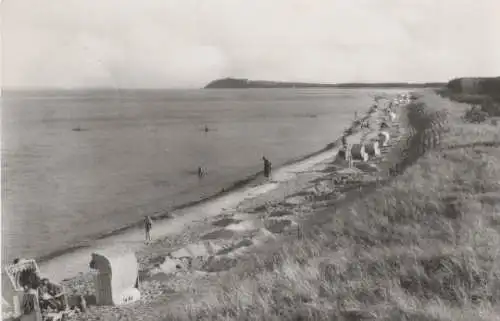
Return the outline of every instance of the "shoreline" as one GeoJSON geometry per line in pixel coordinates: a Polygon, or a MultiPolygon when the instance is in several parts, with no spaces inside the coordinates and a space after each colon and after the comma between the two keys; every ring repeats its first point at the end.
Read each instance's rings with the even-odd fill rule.
{"type": "MultiPolygon", "coordinates": [[[[282,168],[273,175],[274,180],[266,184],[248,189],[246,197],[238,197],[218,207],[204,208],[204,215],[179,228],[171,237],[163,233],[164,237],[136,251],[136,255],[140,266],[139,271],[141,300],[135,303],[114,308],[93,306],[89,312],[76,317],[77,320],[119,319],[123,314],[135,319],[141,315],[150,320],[163,319],[184,305],[186,299],[196,301],[198,296],[210,295],[213,289],[218,287],[219,279],[231,276],[232,267],[254,270],[252,260],[260,255],[280,246],[289,246],[287,241],[300,242],[302,233],[309,233],[311,220],[317,221],[316,214],[332,208],[339,209],[367,195],[370,189],[377,189],[385,184],[379,184],[379,179],[385,181],[388,170],[384,163],[391,163],[391,158],[400,156],[398,147],[404,144],[403,138],[409,134],[406,124],[407,102],[396,104],[397,121],[389,122],[391,137],[390,145],[382,148],[382,153],[370,158],[369,162],[357,161],[350,168],[345,161],[338,159],[338,148],[322,153],[291,166],[282,168]],[[379,168],[375,172],[366,169],[364,165],[379,168]]],[[[367,112],[372,128],[362,129],[359,122],[353,121],[353,134],[347,136],[348,144],[365,142],[378,136],[380,121],[386,121],[387,117],[383,107],[373,113],[367,112]]],[[[89,297],[95,292],[91,271],[64,282],[65,286],[89,297]]],[[[180,226],[181,217],[173,221],[180,226]]],[[[392,95],[389,100],[395,101],[392,95]]]]}
{"type": "MultiPolygon", "coordinates": [[[[237,191],[240,189],[257,186],[263,183],[257,180],[263,179],[263,171],[260,171],[236,180],[231,183],[217,192],[204,198],[191,201],[175,206],[167,210],[161,210],[159,214],[148,215],[155,221],[165,221],[177,218],[174,213],[194,207],[203,205],[237,191]]],[[[135,229],[142,228],[143,217],[138,220],[138,221],[107,231],[87,236],[85,240],[73,244],[67,247],[57,249],[43,255],[33,258],[40,264],[41,264],[61,256],[86,248],[92,247],[92,243],[125,233],[135,229]]],[[[321,149],[304,155],[289,159],[279,166],[272,170],[276,172],[288,167],[337,148],[341,145],[341,137],[321,148],[321,149]]],[[[347,128],[347,130],[355,126],[353,121],[347,128]]]]}
{"type": "MultiPolygon", "coordinates": [[[[312,163],[317,163],[336,155],[341,144],[341,137],[319,150],[287,161],[273,170],[273,180],[259,182],[263,172],[263,170],[236,181],[226,189],[220,191],[201,200],[197,200],[180,205],[167,212],[151,216],[155,221],[155,226],[152,233],[153,239],[165,238],[180,228],[196,221],[221,214],[225,209],[234,208],[240,203],[249,198],[253,198],[266,193],[276,188],[279,183],[290,180],[305,167],[310,167],[312,163]],[[156,236],[157,231],[163,231],[156,236]]],[[[98,249],[114,247],[119,244],[128,248],[134,252],[148,246],[143,243],[142,219],[135,223],[94,236],[92,240],[84,241],[71,247],[53,252],[36,259],[39,264],[42,274],[56,281],[66,280],[85,272],[91,253],[98,249]],[[64,272],[57,266],[65,266],[64,272]],[[71,267],[66,262],[72,262],[71,267]]],[[[349,139],[360,135],[359,122],[353,120],[350,125],[346,125],[346,130],[351,133],[345,137],[349,139]]],[[[369,116],[369,110],[363,115],[362,113],[360,119],[369,116]]]]}
{"type": "MultiPolygon", "coordinates": [[[[500,272],[496,250],[500,245],[500,182],[500,150],[492,143],[500,140],[497,123],[487,121],[477,124],[463,117],[471,107],[439,98],[435,93],[418,92],[416,100],[396,107],[397,120],[390,123],[391,144],[381,149],[381,155],[365,162],[355,161],[352,167],[327,157],[321,163],[296,165],[293,172],[282,171],[278,176],[285,178],[294,173],[294,178],[255,192],[230,212],[222,211],[216,216],[207,215],[171,237],[160,239],[138,252],[141,301],[116,307],[91,305],[86,313],[74,315],[71,320],[166,320],[187,321],[205,319],[272,320],[276,319],[299,320],[365,319],[370,320],[496,320],[499,312],[496,297],[500,272]],[[203,250],[195,246],[205,243],[203,250]],[[371,172],[370,165],[378,169],[371,172]]],[[[92,296],[96,292],[90,271],[63,283],[75,293],[92,296]]],[[[376,112],[370,122],[380,116],[376,112]]]]}
{"type": "MultiPolygon", "coordinates": [[[[391,144],[382,148],[382,155],[375,155],[368,163],[356,161],[352,169],[343,161],[337,162],[341,143],[341,136],[320,150],[287,162],[274,170],[271,180],[257,183],[258,174],[245,185],[192,206],[185,207],[172,213],[173,219],[158,219],[151,233],[154,241],[144,245],[143,228],[129,228],[120,233],[97,240],[91,245],[79,248],[39,264],[41,274],[55,282],[61,282],[75,293],[89,295],[95,291],[88,265],[93,252],[116,250],[122,247],[135,253],[140,266],[141,292],[142,299],[135,304],[124,306],[126,311],[155,303],[161,296],[158,287],[171,272],[164,271],[162,265],[172,251],[188,254],[191,258],[179,274],[174,271],[174,284],[188,280],[195,282],[198,275],[216,279],[220,272],[225,272],[225,260],[236,262],[249,253],[258,253],[269,240],[285,237],[304,224],[310,214],[331,206],[341,206],[346,196],[349,200],[352,194],[358,192],[357,181],[373,185],[371,180],[385,175],[384,163],[406,133],[405,127],[402,122],[408,102],[399,101],[395,104],[398,121],[390,122],[391,144]],[[209,259],[203,265],[193,269],[191,260],[208,255],[209,259]],[[364,169],[361,164],[380,168],[374,172],[364,169]],[[347,174],[347,181],[337,186],[336,178],[344,179],[347,174]],[[331,200],[323,197],[340,193],[331,200]],[[188,263],[190,273],[184,274],[186,268],[188,263]],[[196,248],[201,244],[205,244],[204,249],[196,248]]],[[[364,143],[378,136],[380,123],[388,121],[383,102],[378,111],[370,108],[351,123],[344,132],[349,144],[364,143]],[[370,127],[362,128],[362,121],[370,121],[370,127]]],[[[106,307],[94,307],[92,314],[108,311],[106,307]]],[[[395,101],[399,94],[390,96],[389,101],[395,101]]],[[[186,254],[180,254],[182,263],[186,254]]],[[[90,315],[82,314],[85,319],[90,315]]]]}

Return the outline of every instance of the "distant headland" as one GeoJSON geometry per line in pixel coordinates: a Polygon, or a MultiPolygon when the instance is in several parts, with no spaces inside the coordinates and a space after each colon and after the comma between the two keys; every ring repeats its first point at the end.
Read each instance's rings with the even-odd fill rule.
{"type": "Polygon", "coordinates": [[[223,78],[212,81],[205,86],[204,89],[228,89],[251,88],[429,88],[442,87],[446,85],[446,83],[432,82],[434,83],[409,83],[405,82],[383,83],[340,83],[336,84],[316,83],[290,82],[253,80],[234,78],[223,78]]]}

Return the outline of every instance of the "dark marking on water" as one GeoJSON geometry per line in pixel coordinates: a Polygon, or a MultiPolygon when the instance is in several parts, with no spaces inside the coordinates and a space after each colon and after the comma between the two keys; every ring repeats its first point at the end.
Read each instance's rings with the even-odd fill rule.
{"type": "Polygon", "coordinates": [[[79,132],[83,131],[87,131],[88,129],[83,128],[79,127],[76,127],[72,129],[72,131],[79,132]]]}

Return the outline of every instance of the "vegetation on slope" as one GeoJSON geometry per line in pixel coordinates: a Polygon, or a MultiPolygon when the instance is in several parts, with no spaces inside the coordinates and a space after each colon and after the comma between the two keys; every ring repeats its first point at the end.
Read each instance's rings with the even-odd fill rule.
{"type": "Polygon", "coordinates": [[[487,78],[457,78],[448,82],[447,85],[438,90],[438,92],[441,96],[446,97],[458,102],[473,104],[479,104],[496,102],[500,102],[500,77],[491,77],[487,78]]]}
{"type": "Polygon", "coordinates": [[[298,235],[291,235],[282,243],[268,246],[265,250],[242,262],[221,279],[221,283],[204,289],[193,289],[194,297],[176,310],[169,311],[166,320],[411,320],[496,320],[500,290],[500,268],[498,254],[500,247],[500,149],[493,142],[500,142],[500,130],[486,123],[476,124],[465,121],[463,117],[469,106],[430,96],[420,97],[409,109],[409,120],[413,128],[411,137],[401,151],[402,162],[397,168],[400,174],[359,201],[338,209],[332,208],[316,213],[298,235]]]}
{"type": "Polygon", "coordinates": [[[447,87],[451,92],[456,93],[466,93],[483,95],[487,95],[491,97],[496,99],[500,98],[500,77],[486,77],[482,78],[457,78],[452,80],[448,82],[447,87]]]}

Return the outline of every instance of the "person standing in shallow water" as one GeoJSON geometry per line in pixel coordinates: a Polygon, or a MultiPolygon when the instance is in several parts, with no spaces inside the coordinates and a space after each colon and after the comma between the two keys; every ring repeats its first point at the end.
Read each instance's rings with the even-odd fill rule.
{"type": "Polygon", "coordinates": [[[146,242],[151,241],[151,237],[150,233],[152,228],[152,221],[150,217],[149,216],[145,216],[144,220],[145,234],[146,242]]]}
{"type": "Polygon", "coordinates": [[[263,155],[264,167],[264,176],[267,178],[269,178],[271,174],[271,165],[272,165],[270,161],[264,156],[263,155]]]}
{"type": "Polygon", "coordinates": [[[198,167],[198,177],[201,178],[206,175],[206,173],[205,169],[201,168],[203,167],[198,167]]]}

